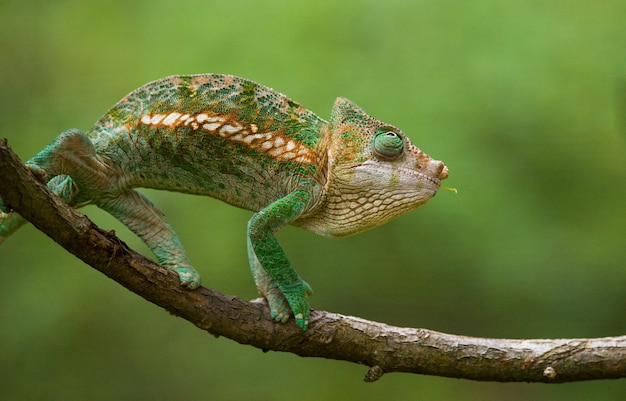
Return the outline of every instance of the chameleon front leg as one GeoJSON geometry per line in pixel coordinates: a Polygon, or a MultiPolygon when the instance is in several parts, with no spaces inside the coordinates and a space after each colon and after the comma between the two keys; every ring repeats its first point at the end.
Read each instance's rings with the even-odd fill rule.
{"type": "Polygon", "coordinates": [[[311,198],[311,192],[305,188],[293,192],[287,196],[274,202],[262,210],[254,214],[248,224],[248,252],[250,265],[255,282],[260,294],[266,298],[269,304],[272,318],[277,321],[286,322],[292,310],[298,327],[304,330],[308,327],[310,313],[308,296],[312,294],[312,289],[305,281],[301,279],[288,260],[282,248],[274,235],[279,229],[293,221],[301,214],[308,204],[311,198]]]}
{"type": "Polygon", "coordinates": [[[97,199],[95,204],[118,219],[139,237],[150,249],[155,255],[162,266],[176,272],[183,285],[191,289],[199,287],[201,283],[200,275],[191,265],[180,240],[167,221],[163,213],[147,198],[137,191],[133,190],[128,190],[114,196],[97,199]]]}

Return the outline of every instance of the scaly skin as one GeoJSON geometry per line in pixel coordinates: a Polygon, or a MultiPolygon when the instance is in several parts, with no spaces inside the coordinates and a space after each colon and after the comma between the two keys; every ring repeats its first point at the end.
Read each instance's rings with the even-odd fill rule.
{"type": "MultiPolygon", "coordinates": [[[[274,233],[291,223],[326,237],[345,236],[371,229],[423,204],[435,195],[448,171],[444,164],[423,153],[397,128],[371,117],[347,99],[337,98],[328,123],[282,94],[248,80],[228,75],[207,74],[169,77],[149,83],[131,93],[114,106],[86,133],[73,129],[63,133],[47,147],[27,162],[28,167],[43,178],[57,195],[74,207],[95,204],[120,220],[142,239],[154,253],[161,265],[178,273],[182,284],[192,289],[200,286],[200,276],[191,265],[180,241],[160,210],[133,188],[144,187],[210,196],[255,212],[248,224],[247,244],[251,270],[259,292],[268,300],[274,320],[286,322],[292,312],[299,327],[306,329],[308,324],[310,287],[293,269],[274,233]]],[[[19,215],[7,211],[0,203],[0,244],[25,222],[19,215]]]]}

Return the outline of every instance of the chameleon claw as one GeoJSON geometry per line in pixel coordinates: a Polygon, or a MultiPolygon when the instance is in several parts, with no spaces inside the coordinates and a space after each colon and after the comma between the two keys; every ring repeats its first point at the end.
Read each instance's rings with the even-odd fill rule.
{"type": "Polygon", "coordinates": [[[308,327],[309,320],[304,318],[304,314],[300,313],[295,316],[296,323],[302,330],[306,330],[308,327]]]}

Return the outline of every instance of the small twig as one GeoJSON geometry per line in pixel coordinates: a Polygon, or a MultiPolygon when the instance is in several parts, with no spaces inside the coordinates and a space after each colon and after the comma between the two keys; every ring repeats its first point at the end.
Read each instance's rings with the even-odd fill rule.
{"type": "Polygon", "coordinates": [[[499,381],[562,382],[626,377],[626,336],[591,339],[523,340],[477,338],[451,335],[424,329],[400,328],[358,318],[320,311],[312,311],[310,328],[304,333],[291,321],[284,325],[271,321],[266,303],[259,300],[249,302],[204,288],[189,292],[180,286],[176,275],[131,250],[112,233],[101,230],[87,218],[62,202],[34,177],[7,145],[6,140],[0,138],[0,196],[5,203],[74,255],[131,291],[217,336],[222,336],[266,350],[290,352],[302,356],[344,360],[371,366],[364,380],[374,381],[391,372],[407,372],[479,380],[499,381]]]}

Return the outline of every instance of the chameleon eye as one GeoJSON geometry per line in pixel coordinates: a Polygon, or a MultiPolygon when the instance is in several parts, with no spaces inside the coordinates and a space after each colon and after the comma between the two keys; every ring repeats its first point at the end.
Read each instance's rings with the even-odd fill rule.
{"type": "Polygon", "coordinates": [[[392,131],[383,132],[377,133],[372,144],[374,153],[378,156],[387,159],[394,159],[398,157],[403,153],[404,143],[401,137],[396,133],[392,131]]]}

